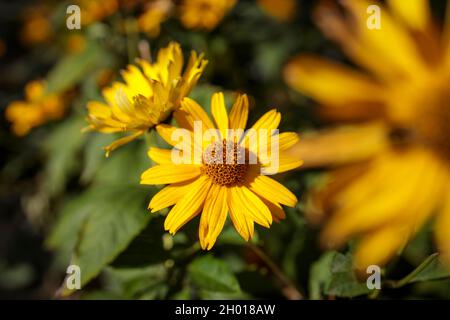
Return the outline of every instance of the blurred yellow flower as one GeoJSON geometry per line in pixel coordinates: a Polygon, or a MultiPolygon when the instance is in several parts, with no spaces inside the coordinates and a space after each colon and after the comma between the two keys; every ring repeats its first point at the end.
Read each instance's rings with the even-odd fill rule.
{"type": "Polygon", "coordinates": [[[180,6],[179,10],[180,12],[180,20],[185,27],[191,29],[201,29],[212,30],[218,25],[227,13],[232,9],[236,2],[236,0],[184,0],[180,6]]]}
{"type": "MultiPolygon", "coordinates": [[[[194,138],[182,152],[190,153],[186,161],[181,163],[175,160],[173,153],[179,146],[174,134],[178,129],[169,125],[158,125],[157,130],[161,137],[176,149],[170,150],[151,147],[148,153],[149,157],[158,164],[144,172],[141,177],[141,184],[169,184],[153,197],[148,207],[154,212],[174,205],[165,219],[165,229],[174,234],[185,224],[201,212],[199,235],[201,247],[208,250],[212,248],[225,223],[228,213],[237,232],[247,241],[253,237],[255,223],[269,228],[273,220],[279,221],[286,216],[281,205],[293,207],[297,202],[296,196],[280,183],[269,177],[261,174],[261,169],[270,165],[260,153],[271,141],[259,139],[253,143],[249,143],[250,139],[248,131],[244,134],[248,116],[248,99],[246,95],[238,96],[229,115],[226,108],[223,93],[217,93],[212,96],[211,105],[212,121],[202,108],[192,99],[184,98],[179,109],[174,114],[175,118],[189,136],[194,138]],[[196,139],[196,125],[201,124],[200,136],[212,130],[211,139],[196,139]],[[193,160],[192,154],[200,154],[198,161],[193,160]],[[252,162],[250,154],[257,155],[252,162]],[[233,135],[229,129],[235,130],[233,135]]],[[[297,142],[298,138],[294,132],[279,133],[275,132],[278,141],[279,165],[277,173],[288,171],[300,166],[302,161],[286,156],[285,151],[297,142]]],[[[251,128],[267,134],[278,128],[281,118],[281,114],[274,109],[263,115],[251,128]]]]}
{"type": "Polygon", "coordinates": [[[138,24],[140,31],[145,32],[151,37],[155,37],[159,35],[160,31],[161,23],[168,19],[170,11],[172,10],[173,4],[171,0],[156,0],[148,3],[144,13],[138,17],[138,24]]]}
{"type": "Polygon", "coordinates": [[[315,56],[301,56],[292,60],[285,68],[285,78],[288,84],[321,104],[320,112],[325,119],[348,125],[330,129],[303,139],[292,152],[305,160],[305,167],[348,165],[332,171],[327,187],[315,195],[313,210],[309,212],[311,218],[321,220],[325,212],[332,215],[321,237],[325,245],[338,246],[354,236],[359,238],[355,259],[356,268],[364,269],[371,264],[383,265],[403,248],[428,219],[435,217],[435,233],[438,246],[446,261],[450,264],[450,239],[446,232],[450,230],[450,98],[450,3],[444,28],[440,29],[432,18],[427,0],[387,0],[387,7],[376,1],[342,1],[343,11],[334,2],[322,2],[316,12],[317,23],[326,35],[340,44],[343,50],[364,72],[315,56]],[[367,26],[367,9],[372,3],[381,7],[381,30],[370,30],[367,26]]]}
{"type": "Polygon", "coordinates": [[[85,49],[86,45],[86,38],[81,34],[76,33],[68,36],[66,44],[66,49],[68,53],[76,53],[81,52],[85,49]]]}
{"type": "Polygon", "coordinates": [[[50,120],[59,119],[64,115],[65,107],[64,103],[61,97],[57,95],[45,93],[45,83],[42,81],[32,81],[25,86],[25,101],[16,101],[12,102],[7,106],[6,113],[6,119],[12,123],[12,130],[16,135],[21,136],[28,134],[31,129],[37,126],[44,124],[50,120]]]}
{"type": "Polygon", "coordinates": [[[280,21],[284,22],[292,20],[295,16],[298,8],[297,4],[297,0],[257,0],[259,7],[266,13],[272,17],[280,21]]]}
{"type": "Polygon", "coordinates": [[[116,148],[133,140],[142,135],[150,128],[166,119],[179,105],[180,100],[188,95],[197,82],[207,64],[207,60],[203,59],[203,55],[198,56],[196,52],[192,51],[187,65],[183,73],[183,54],[179,44],[172,42],[166,47],[160,50],[155,63],[150,63],[144,60],[138,60],[137,65],[129,65],[126,70],[122,71],[123,82],[115,82],[109,87],[103,89],[102,93],[106,103],[95,101],[87,102],[89,129],[105,133],[124,132],[131,132],[131,134],[114,142],[105,148],[107,156],[116,148]]]}
{"type": "Polygon", "coordinates": [[[29,45],[36,45],[44,43],[48,41],[53,35],[53,31],[50,19],[50,15],[48,11],[48,8],[42,5],[38,5],[28,9],[24,13],[22,18],[23,24],[20,34],[21,40],[24,44],[29,45]]]}
{"type": "Polygon", "coordinates": [[[77,4],[80,8],[81,12],[81,24],[86,25],[102,20],[110,16],[115,13],[119,10],[119,0],[77,0],[77,4]]]}

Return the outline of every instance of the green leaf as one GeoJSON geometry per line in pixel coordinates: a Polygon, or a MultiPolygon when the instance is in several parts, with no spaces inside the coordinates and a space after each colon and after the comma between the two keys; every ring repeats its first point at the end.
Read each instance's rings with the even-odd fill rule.
{"type": "Polygon", "coordinates": [[[309,291],[310,299],[318,300],[323,298],[323,294],[329,285],[332,276],[331,269],[332,263],[336,253],[335,251],[331,251],[323,254],[312,266],[310,271],[309,286],[309,291]]]}
{"type": "Polygon", "coordinates": [[[80,117],[71,117],[56,127],[48,137],[44,144],[44,147],[47,158],[45,171],[46,177],[46,187],[51,195],[56,195],[62,191],[66,183],[68,178],[78,167],[80,160],[77,156],[84,142],[86,137],[81,133],[81,129],[85,126],[84,120],[80,117]]]}
{"type": "Polygon", "coordinates": [[[47,78],[47,93],[58,93],[68,89],[73,86],[83,79],[85,75],[104,61],[105,54],[100,46],[91,41],[82,52],[70,55],[60,60],[56,66],[51,70],[47,78]]]}
{"type": "Polygon", "coordinates": [[[108,291],[114,293],[122,298],[129,299],[159,299],[164,298],[167,292],[167,269],[161,264],[138,268],[114,268],[108,267],[104,275],[108,291]]]}
{"type": "Polygon", "coordinates": [[[86,218],[92,211],[91,206],[92,198],[91,194],[74,198],[66,201],[51,231],[46,240],[46,246],[50,249],[57,250],[57,263],[62,265],[65,268],[75,247],[79,237],[79,233],[86,218]]]}
{"type": "Polygon", "coordinates": [[[189,265],[188,270],[190,278],[197,287],[201,289],[214,292],[231,293],[240,292],[240,287],[236,278],[226,263],[209,254],[204,256],[197,258],[189,265]]]}
{"type": "Polygon", "coordinates": [[[436,280],[450,277],[450,272],[448,268],[442,264],[439,258],[439,254],[434,254],[429,257],[430,259],[429,263],[422,269],[411,278],[408,283],[424,281],[436,280]]]}
{"type": "Polygon", "coordinates": [[[326,286],[325,293],[328,295],[351,298],[354,297],[367,294],[370,292],[365,282],[362,283],[358,281],[354,272],[352,258],[350,253],[345,254],[337,253],[336,252],[331,263],[331,277],[327,287],[326,286]]]}
{"type": "Polygon", "coordinates": [[[439,253],[434,253],[422,262],[418,267],[405,277],[400,280],[396,281],[391,281],[393,280],[386,281],[385,285],[395,288],[399,288],[411,283],[435,280],[442,279],[450,277],[450,273],[448,269],[443,265],[439,259],[439,253]]]}
{"type": "MultiPolygon", "coordinates": [[[[83,286],[99,274],[102,269],[116,258],[143,229],[147,224],[151,216],[146,209],[146,202],[148,201],[149,191],[143,188],[126,186],[103,186],[94,188],[82,197],[85,197],[84,204],[77,209],[79,215],[87,215],[79,231],[79,236],[71,264],[79,265],[81,272],[81,285],[83,286]]],[[[69,290],[63,289],[62,294],[67,295],[71,293],[69,290]]]]}

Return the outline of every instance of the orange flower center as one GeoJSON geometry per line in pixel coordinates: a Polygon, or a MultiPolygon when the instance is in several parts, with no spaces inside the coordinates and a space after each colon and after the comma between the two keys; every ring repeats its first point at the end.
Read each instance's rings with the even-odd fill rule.
{"type": "Polygon", "coordinates": [[[221,142],[214,142],[206,148],[203,154],[203,161],[202,172],[209,176],[215,184],[223,186],[230,186],[242,183],[245,179],[249,167],[248,160],[246,156],[248,153],[245,149],[234,142],[225,139],[221,142]]]}

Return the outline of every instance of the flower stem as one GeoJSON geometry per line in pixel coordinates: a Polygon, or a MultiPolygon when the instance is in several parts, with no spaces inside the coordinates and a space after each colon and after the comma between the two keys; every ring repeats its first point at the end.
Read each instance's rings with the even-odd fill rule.
{"type": "Polygon", "coordinates": [[[414,270],[409,274],[403,278],[397,281],[387,281],[386,280],[385,285],[391,288],[398,288],[402,287],[407,284],[412,280],[430,264],[439,255],[438,253],[434,253],[428,257],[414,270]]]}
{"type": "Polygon", "coordinates": [[[272,260],[266,253],[257,246],[252,244],[248,244],[248,246],[266,265],[278,279],[281,283],[282,287],[282,294],[289,300],[302,300],[303,296],[295,286],[293,283],[284,273],[272,260]]]}

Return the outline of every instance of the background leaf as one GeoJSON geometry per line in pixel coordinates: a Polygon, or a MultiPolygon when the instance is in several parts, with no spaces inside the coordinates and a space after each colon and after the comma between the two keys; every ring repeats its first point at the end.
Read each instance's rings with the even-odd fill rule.
{"type": "Polygon", "coordinates": [[[227,293],[234,293],[240,291],[239,283],[227,264],[221,260],[216,258],[209,254],[195,259],[188,268],[190,278],[198,288],[209,291],[227,293]]]}

